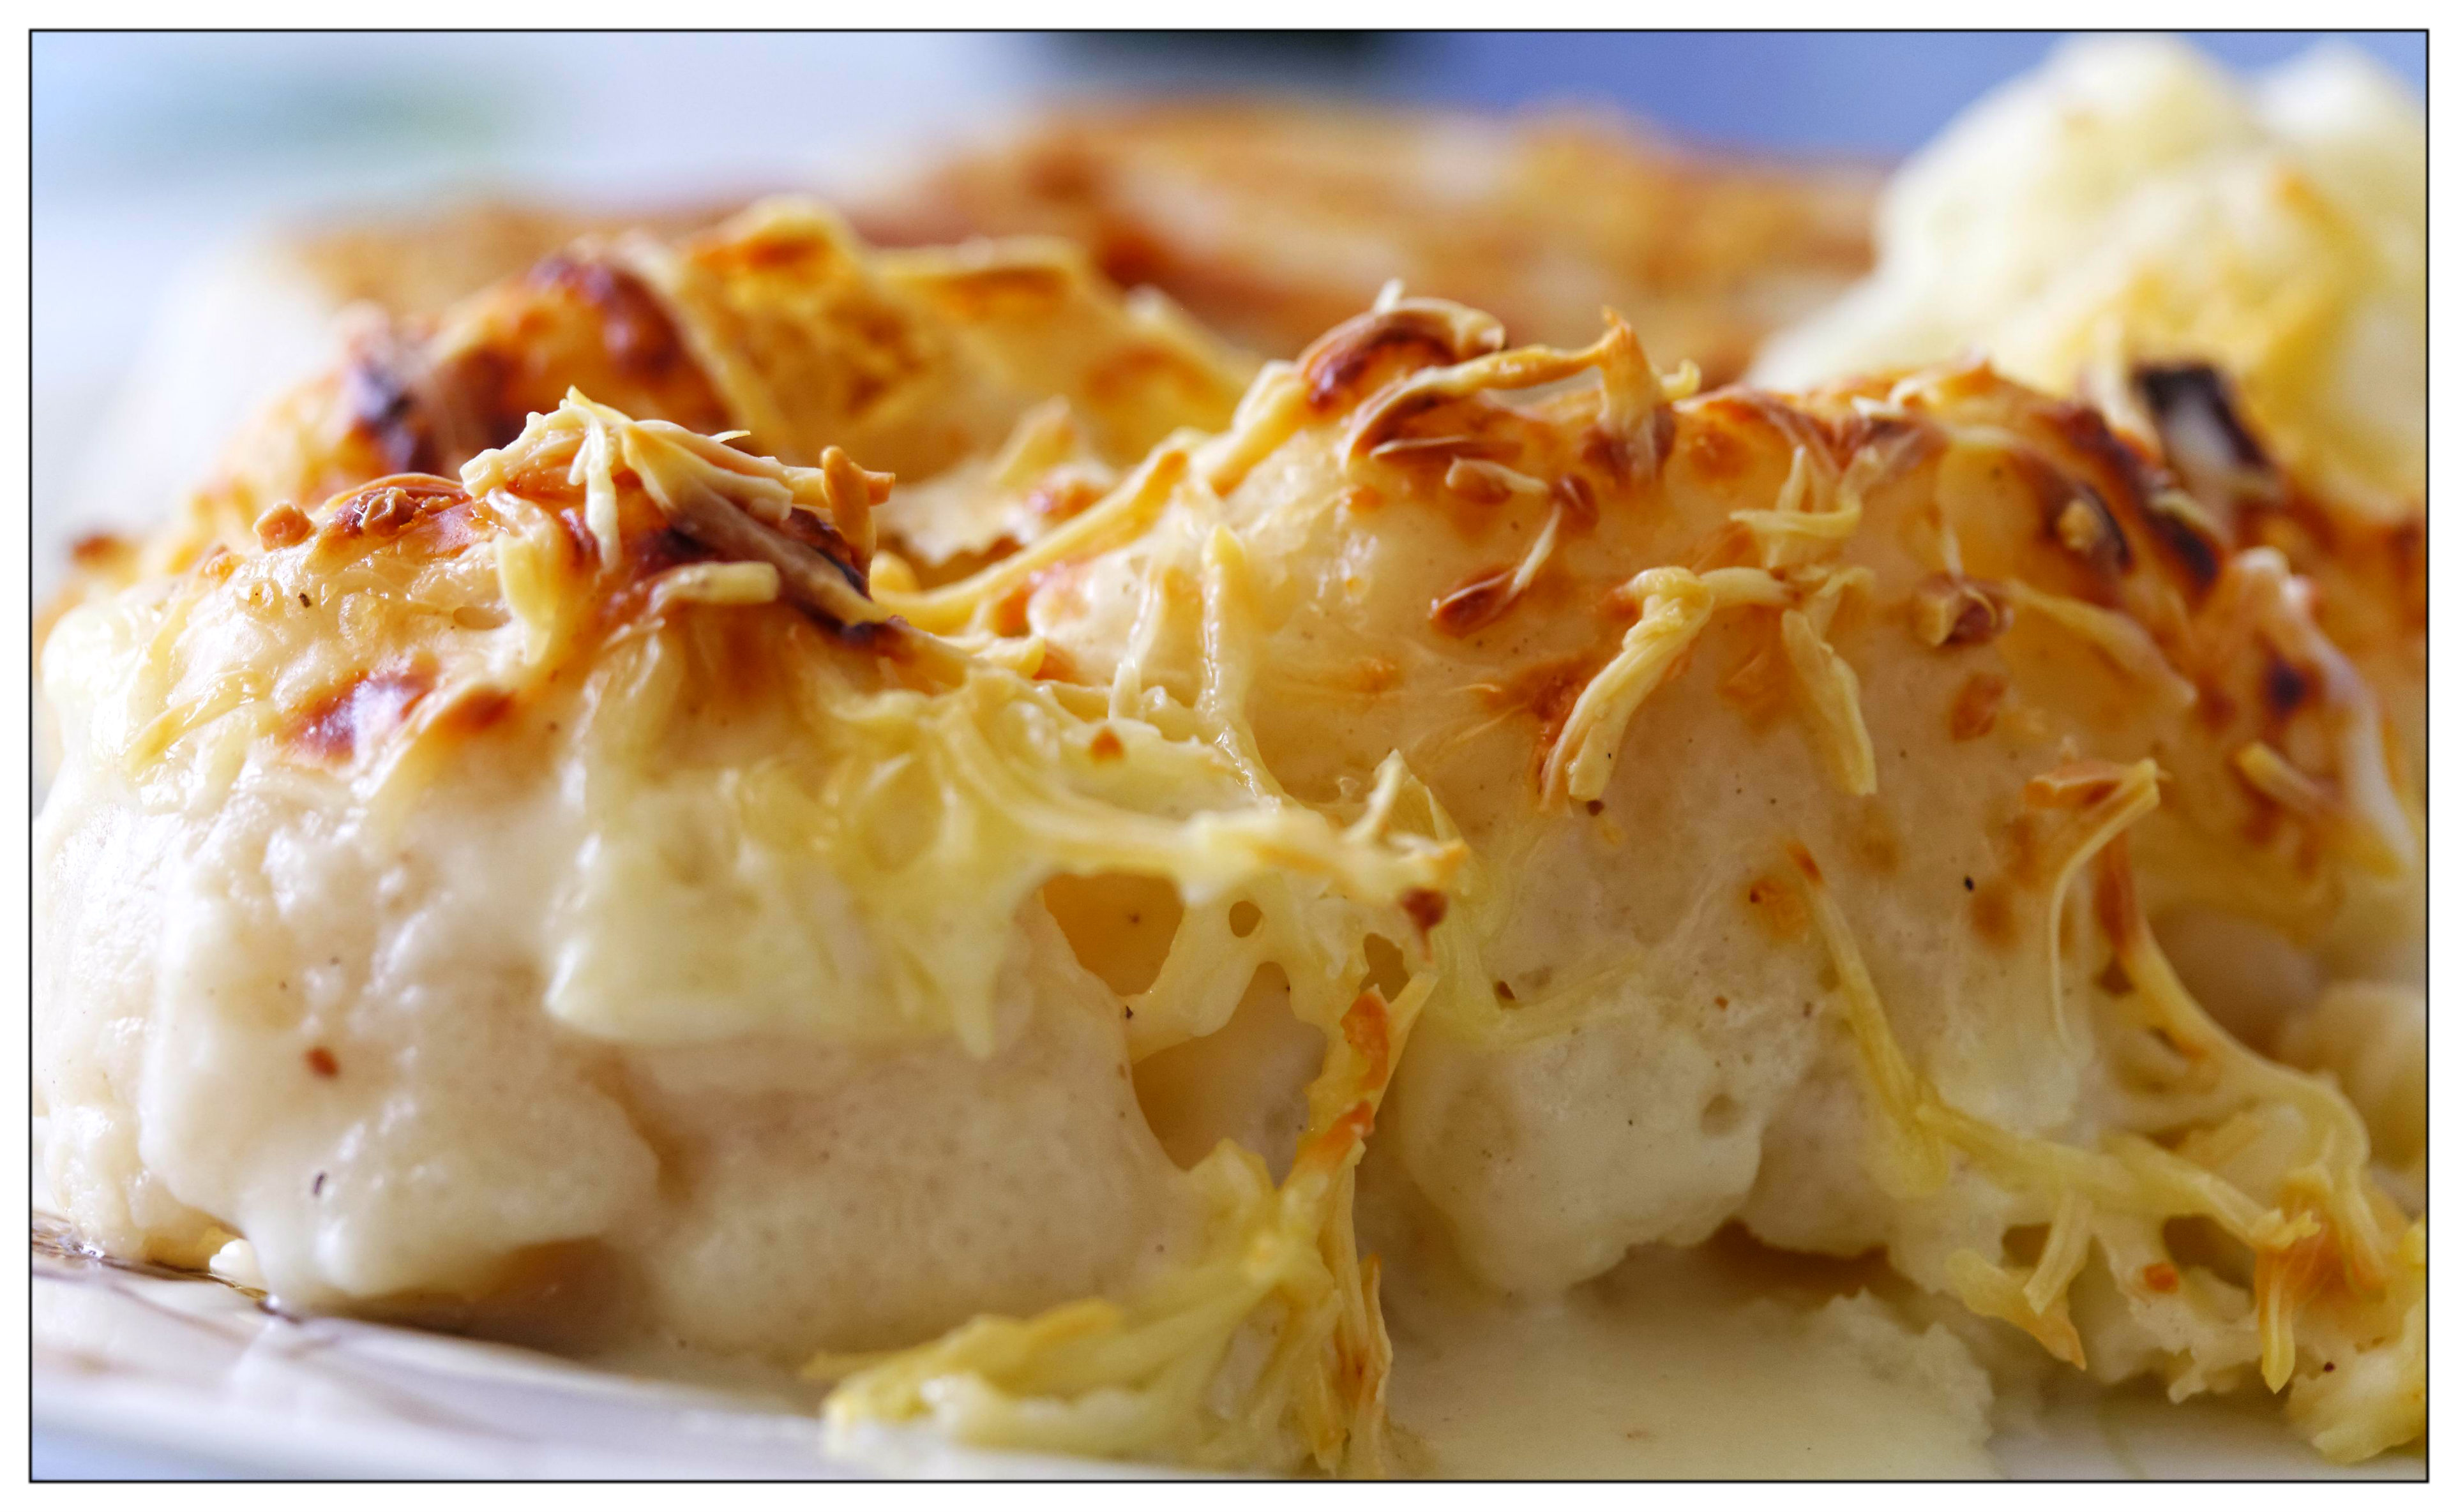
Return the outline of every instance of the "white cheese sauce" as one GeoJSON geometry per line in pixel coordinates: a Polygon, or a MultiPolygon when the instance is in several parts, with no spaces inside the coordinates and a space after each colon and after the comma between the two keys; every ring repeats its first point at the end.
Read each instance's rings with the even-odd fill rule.
{"type": "Polygon", "coordinates": [[[1989,1453],[1990,1380],[1961,1341],[1935,1324],[1920,1332],[1868,1293],[1826,1299],[1753,1296],[1729,1259],[1711,1251],[1647,1251],[1603,1279],[1546,1305],[1476,1300],[1456,1288],[1395,1290],[1385,1306],[1395,1351],[1389,1410],[1420,1474],[1445,1478],[1994,1477],[2002,1473],[1989,1453]]]}

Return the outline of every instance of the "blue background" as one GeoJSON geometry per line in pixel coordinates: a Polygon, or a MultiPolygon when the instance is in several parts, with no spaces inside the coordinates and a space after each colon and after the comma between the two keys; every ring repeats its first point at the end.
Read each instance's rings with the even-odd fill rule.
{"type": "MultiPolygon", "coordinates": [[[[1898,155],[1915,148],[1985,90],[2033,66],[2068,32],[1663,32],[1424,33],[1304,42],[1050,39],[1062,67],[1085,76],[1147,83],[1197,83],[1227,77],[1305,84],[1397,99],[1499,108],[1567,98],[1614,103],[1683,134],[1735,146],[1898,155]]],[[[2426,77],[2426,38],[2419,32],[2334,33],[2238,31],[2183,33],[2206,53],[2241,70],[2284,61],[2324,36],[2336,36],[2372,53],[2422,92],[2426,77]]]]}

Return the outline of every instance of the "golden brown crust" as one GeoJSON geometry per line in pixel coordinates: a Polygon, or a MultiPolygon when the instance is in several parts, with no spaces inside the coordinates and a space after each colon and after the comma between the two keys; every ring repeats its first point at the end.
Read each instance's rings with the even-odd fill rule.
{"type": "MultiPolygon", "coordinates": [[[[867,634],[889,612],[957,637],[909,639],[1080,722],[1084,772],[1118,771],[1160,717],[1221,718],[1221,752],[1292,791],[1400,794],[1403,774],[1515,892],[1535,872],[1518,839],[1577,831],[1654,844],[1643,867],[1610,863],[1597,891],[1684,886],[1787,957],[1822,951],[1880,1124],[1865,1175],[1933,1194],[1957,1160],[2088,1237],[2087,1196],[2115,1224],[2217,1211],[2246,1247],[2268,1377],[2372,1346],[2299,1327],[2299,1307],[2343,1334],[2375,1325],[2385,1245],[2346,1109],[2245,1056],[2176,989],[2144,918],[2147,898],[2214,877],[2292,924],[2321,925],[2352,871],[2409,861],[2412,839],[2361,682],[2317,631],[2282,561],[2181,504],[2161,463],[2085,410],[1968,365],[1841,383],[1804,395],[1710,392],[1658,373],[1619,321],[1588,347],[1505,349],[1473,313],[1391,300],[1264,377],[1225,436],[1173,445],[1056,534],[940,590],[866,590],[864,544],[886,483],[834,449],[793,470],[730,446],[575,399],[451,481],[400,475],[366,483],[317,512],[277,507],[238,549],[208,549],[189,590],[230,621],[292,621],[290,587],[344,589],[325,625],[295,627],[299,677],[266,700],[284,759],[367,775],[403,730],[514,731],[545,708],[499,676],[497,594],[521,617],[528,691],[632,643],[633,617],[691,602],[724,607],[721,627],[677,618],[662,646],[698,648],[659,707],[696,736],[724,731],[713,709],[794,708],[777,681],[797,663],[869,701],[877,680],[953,695],[967,679],[900,679],[904,628],[867,634]],[[2068,1037],[2066,981],[2087,980],[2101,1048],[2172,1056],[2121,1088],[2175,1103],[2096,1130],[2224,1137],[2193,1077],[2236,1075],[2246,1097],[2313,1112],[2319,1196],[2183,1146],[2082,1141],[2096,1103],[2002,1117],[1951,1086],[1957,1036],[2011,1037],[2034,999],[1953,989],[1967,934],[1989,972],[2041,969],[2055,1035],[2068,1037]],[[1094,620],[1096,573],[1147,572],[1156,634],[1094,620]],[[2061,941],[2078,875],[2113,958],[2079,979],[2061,941]],[[1169,686],[1176,655],[1193,658],[1192,704],[1116,698],[1118,688],[1169,686]],[[1906,942],[1865,922],[1875,904],[1922,922],[1906,942]],[[398,576],[422,564],[467,605],[398,576]],[[1704,815],[1712,843],[1670,843],[1704,815]],[[1461,732],[1470,696],[1495,716],[1461,732]]],[[[1444,1034],[1476,1025],[1507,935],[1480,892],[1442,878],[1383,892],[1436,972],[1344,1016],[1289,1183],[1342,1181],[1368,1136],[1416,1009],[1441,990],[1444,1034]]],[[[781,397],[822,319],[750,330],[827,281],[821,249],[770,222],[656,286],[702,339],[751,280],[789,284],[746,305],[728,392],[781,397]]],[[[2032,1295],[1995,1239],[1940,1261],[1897,1262],[2080,1366],[2091,1321],[2032,1295]]],[[[963,1333],[863,1374],[834,1410],[914,1416],[935,1374],[968,1368],[963,1333]]],[[[1050,279],[949,263],[920,275],[971,317],[1043,311],[1050,279]]],[[[848,426],[941,370],[887,345],[879,368],[833,373],[848,426]]],[[[1338,1315],[1337,1368],[1367,1392],[1377,1372],[1370,1275],[1338,1315]]],[[[368,456],[443,444],[415,399],[353,421],[368,456]]],[[[2099,1231],[2112,1274],[2164,1295],[2156,1243],[2125,1255],[2099,1231]]],[[[1789,991],[1756,1018],[1761,1042],[1822,1032],[1789,991]]],[[[1371,1411],[1346,1398],[1314,1441],[1325,1465],[1352,1419],[1370,1441],[1371,1411]]],[[[1345,1229],[1313,1217],[1329,1269],[1354,1263],[1345,1229]]],[[[198,619],[189,645],[209,659],[243,643],[198,619]]],[[[1878,1230],[1770,1241],[1819,1249],[1885,1238],[1878,1230]]],[[[1454,1183],[1465,1224],[1506,1210],[1454,1183]]],[[[586,300],[607,331],[629,321],[618,296],[586,300]]],[[[864,722],[828,703],[820,742],[864,722]]],[[[1740,1191],[1710,1216],[1755,1221],[1740,1191]]],[[[1345,1225],[1345,1188],[1320,1191],[1345,1225]]]]}
{"type": "Polygon", "coordinates": [[[707,227],[734,206],[658,210],[644,208],[619,213],[482,199],[406,217],[334,221],[303,228],[282,249],[305,272],[319,294],[334,307],[365,302],[400,321],[439,317],[455,302],[502,280],[511,279],[580,239],[637,229],[677,238],[707,227]]]}
{"type": "Polygon", "coordinates": [[[251,545],[259,519],[282,508],[309,511],[337,493],[393,473],[452,474],[477,453],[510,443],[532,414],[552,411],[573,388],[637,419],[668,420],[703,433],[747,428],[751,450],[809,466],[841,443],[867,463],[918,480],[996,445],[1025,408],[1053,396],[1068,401],[1099,453],[1131,462],[1177,427],[1225,425],[1252,363],[1164,309],[1125,303],[1067,247],[1046,243],[985,245],[956,253],[871,254],[829,213],[810,201],[781,199],[670,245],[642,235],[582,240],[429,318],[389,320],[363,310],[335,368],[286,395],[235,440],[220,469],[148,541],[90,548],[39,630],[68,606],[146,575],[184,570],[217,545],[251,545]]]}

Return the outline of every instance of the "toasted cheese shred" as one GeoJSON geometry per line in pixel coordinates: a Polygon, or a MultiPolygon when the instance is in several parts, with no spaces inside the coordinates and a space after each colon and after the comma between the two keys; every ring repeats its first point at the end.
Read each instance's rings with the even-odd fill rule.
{"type": "Polygon", "coordinates": [[[1948,1177],[1948,1151],[1943,1140],[1923,1117],[1923,1108],[1935,1101],[1934,1094],[1908,1061],[1888,1026],[1885,1011],[1855,939],[1812,854],[1797,842],[1788,848],[1787,858],[1803,885],[1810,911],[1838,976],[1843,1008],[1879,1109],[1887,1156],[1880,1166],[1880,1183],[1905,1198],[1935,1191],[1948,1177]]]}
{"type": "Polygon", "coordinates": [[[1829,556],[1857,532],[1864,512],[1857,485],[1866,452],[1856,458],[1844,482],[1836,486],[1831,507],[1822,507],[1821,472],[1806,445],[1795,445],[1788,474],[1771,508],[1733,510],[1731,518],[1750,530],[1758,543],[1762,562],[1773,570],[1829,556]]]}
{"type": "Polygon", "coordinates": [[[865,1421],[930,1420],[956,1439],[978,1444],[1102,1456],[1164,1458],[1223,1467],[1280,1461],[1292,1447],[1326,1472],[1382,1474],[1380,1412],[1389,1357],[1372,1269],[1358,1262],[1349,1216],[1356,1165],[1407,1036],[1435,984],[1422,975],[1387,1005],[1370,989],[1357,995],[1308,1092],[1309,1124],[1287,1178],[1275,1189],[1259,1156],[1226,1142],[1190,1173],[1210,1198],[1211,1221],[1201,1258],[1175,1267],[1133,1301],[1083,1300],[1028,1319],[979,1317],[933,1343],[882,1357],[819,1357],[805,1374],[842,1380],[827,1399],[826,1418],[841,1432],[865,1421]],[[1230,1401],[1216,1399],[1216,1378],[1241,1335],[1261,1342],[1264,1361],[1230,1401]]]}
{"type": "Polygon", "coordinates": [[[2084,865],[2158,804],[2156,765],[2146,761],[2125,769],[2103,763],[2075,764],[2037,777],[2025,787],[2026,803],[2036,808],[2074,811],[2068,840],[2061,852],[2050,885],[2046,942],[2051,1016],[2061,1044],[2072,1049],[2078,1042],[2066,1005],[2063,972],[2065,949],[2060,926],[2072,882],[2084,865]]]}
{"type": "Polygon", "coordinates": [[[2080,1336],[2072,1320],[2062,1282],[2046,1304],[2036,1302],[2033,1286],[2046,1273],[2045,1263],[2028,1279],[1987,1260],[1973,1250],[1956,1250],[1948,1260],[1948,1279],[1958,1299],[1978,1315],[1996,1318],[2018,1327],[2037,1340],[2053,1357],[2078,1369],[2085,1368],[2086,1360],[2080,1336]]]}
{"type": "Polygon", "coordinates": [[[1104,499],[1012,555],[957,582],[912,595],[881,594],[884,606],[920,629],[945,633],[963,628],[984,609],[1027,587],[1035,574],[1059,564],[1085,556],[1132,537],[1156,517],[1172,493],[1188,477],[1190,455],[1183,444],[1170,444],[1157,450],[1104,499]]]}
{"type": "Polygon", "coordinates": [[[1506,594],[1507,600],[1515,601],[1530,589],[1552,557],[1557,544],[1564,511],[1558,504],[1549,510],[1545,524],[1516,566],[1507,585],[1506,594]]]}
{"type": "MultiPolygon", "coordinates": [[[[2024,1288],[2025,1301],[2038,1314],[2053,1306],[2083,1269],[2090,1255],[2092,1209],[2087,1197],[2070,1189],[2062,1194],[2040,1258],[2024,1288]]],[[[2075,1339],[2075,1364],[2081,1365],[2079,1340],[2075,1339]]]]}
{"type": "Polygon", "coordinates": [[[1236,764],[1249,787],[1260,796],[1281,797],[1282,790],[1256,748],[1244,713],[1253,678],[1252,637],[1245,632],[1252,613],[1248,599],[1250,586],[1244,549],[1235,533],[1217,527],[1205,543],[1203,560],[1203,610],[1204,678],[1197,708],[1214,740],[1236,764]]]}
{"type": "MultiPolygon", "coordinates": [[[[1606,311],[1607,332],[1591,346],[1570,351],[1539,346],[1493,350],[1461,362],[1422,370],[1385,387],[1359,408],[1350,425],[1344,455],[1350,466],[1365,462],[1388,440],[1398,424],[1433,406],[1490,390],[1528,389],[1560,382],[1594,369],[1599,374],[1603,394],[1596,424],[1624,476],[1638,483],[1654,478],[1662,462],[1658,423],[1671,401],[1664,379],[1652,366],[1635,334],[1617,316],[1606,311]]],[[[1696,370],[1685,367],[1675,383],[1685,390],[1696,387],[1696,370]]],[[[1413,301],[1432,308],[1436,301],[1413,301]]]]}
{"type": "Polygon", "coordinates": [[[597,545],[601,562],[610,569],[622,565],[623,545],[614,475],[615,444],[603,417],[592,408],[583,408],[585,429],[570,465],[569,481],[586,487],[586,519],[597,545]]]}
{"type": "Polygon", "coordinates": [[[2293,575],[2284,557],[2272,548],[2257,548],[2232,557],[2217,591],[2245,604],[2244,614],[2276,648],[2320,676],[2338,791],[2323,790],[2275,754],[2253,748],[2238,753],[2237,767],[2257,788],[2308,820],[2334,845],[2358,864],[2380,875],[2398,876],[2411,869],[2418,860],[2416,824],[2399,799],[2389,772],[2377,702],[2362,675],[2316,624],[2310,611],[2311,586],[2293,575]]]}
{"type": "Polygon", "coordinates": [[[692,563],[658,575],[652,589],[652,606],[661,610],[677,603],[690,602],[717,605],[743,605],[774,602],[779,596],[781,581],[775,566],[764,562],[692,563]]]}
{"type": "Polygon", "coordinates": [[[1868,579],[1864,569],[1855,573],[1835,574],[1819,587],[1804,608],[1785,610],[1781,620],[1781,641],[1802,699],[1804,714],[1831,773],[1844,792],[1858,797],[1875,794],[1878,784],[1873,744],[1862,715],[1857,673],[1824,638],[1843,591],[1868,579]]]}
{"type": "MultiPolygon", "coordinates": [[[[1948,1257],[1946,1284],[1974,1311],[2021,1326],[2058,1357],[2081,1365],[2081,1343],[2063,1300],[2098,1237],[2114,1264],[2135,1267],[2119,1287],[2140,1306],[2179,1309],[2195,1328],[2221,1333],[2251,1326],[2264,1381],[2274,1392],[2295,1384],[2300,1419],[2334,1458],[2359,1456],[2413,1436],[2422,1400],[2421,1306],[2400,1300],[2421,1292],[2421,1219],[2393,1250],[2381,1239],[2383,1203],[2367,1185],[2364,1128],[2332,1087],[2253,1054],[2211,1022],[2177,981],[2151,935],[2133,889],[2122,831],[2156,801],[2156,774],[2146,761],[2121,774],[2073,772],[2043,779],[2052,796],[2088,803],[2084,853],[2099,859],[2099,916],[2154,1027],[2217,1062],[2252,1095],[2296,1110],[2310,1139],[2309,1157],[2290,1167],[2266,1203],[2196,1159],[2224,1160],[2229,1145],[2210,1139],[2171,1150],[2134,1133],[2110,1133],[2096,1151],[2007,1129],[1943,1103],[1898,1046],[1844,919],[1808,851],[1795,844],[1790,854],[1836,973],[1886,1152],[1878,1173],[1909,1195],[1945,1183],[1950,1150],[2009,1190],[2053,1192],[2056,1211],[2038,1263],[2022,1276],[1967,1248],[1948,1257]],[[2157,1221],[2189,1214],[2208,1218],[2254,1253],[2254,1319],[2240,1325],[2186,1278],[2155,1238],[2157,1221]],[[2387,1328],[2368,1323],[2328,1366],[2349,1365],[2381,1386],[2363,1392],[2321,1387],[2319,1371],[2299,1376],[2299,1317],[2318,1306],[2380,1317],[2385,1289],[2387,1328]],[[2138,1216],[2155,1226],[2147,1242],[2127,1227],[2138,1216]],[[2152,1271],[2169,1278],[2155,1288],[2141,1278],[2152,1271]],[[2157,1260],[2140,1263],[2146,1242],[2157,1260]]],[[[2182,1388],[2202,1390],[2208,1380],[2194,1364],[2182,1388]]]]}
{"type": "Polygon", "coordinates": [[[2193,684],[2177,672],[2140,624],[2129,617],[2070,596],[2043,591],[2016,578],[1995,585],[2017,604],[2093,645],[2116,668],[2179,709],[2193,706],[2199,696],[2193,684]]]}
{"type": "Polygon", "coordinates": [[[1641,573],[1622,590],[1623,595],[1640,605],[1640,619],[1626,632],[1617,652],[1585,684],[1543,766],[1539,782],[1548,801],[1591,800],[1602,794],[1610,778],[1614,754],[1631,717],[1672,672],[1718,609],[1741,606],[1779,607],[1792,602],[1793,590],[1763,569],[1718,568],[1702,574],[1677,568],[1656,568],[1641,573]]]}

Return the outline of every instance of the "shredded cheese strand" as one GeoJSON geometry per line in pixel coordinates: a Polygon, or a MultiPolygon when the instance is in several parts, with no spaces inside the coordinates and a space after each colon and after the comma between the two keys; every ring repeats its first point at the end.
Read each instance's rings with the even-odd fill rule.
{"type": "Polygon", "coordinates": [[[1259,1156],[1226,1142],[1192,1172],[1213,1198],[1214,1219],[1204,1259],[1174,1270],[1127,1305],[1099,1300],[1069,1304],[1030,1320],[982,1316],[933,1343],[882,1357],[820,1357],[804,1372],[819,1378],[841,1377],[823,1411],[839,1432],[866,1421],[930,1420],[952,1437],[978,1444],[1121,1457],[1156,1456],[1223,1466],[1276,1461],[1280,1444],[1294,1444],[1324,1470],[1379,1474],[1381,1383],[1389,1357],[1371,1272],[1357,1261],[1349,1217],[1357,1161],[1410,1030],[1436,983],[1422,973],[1387,1007],[1370,991],[1359,994],[1308,1092],[1310,1122],[1287,1179],[1275,1191],[1259,1156]],[[1237,1337],[1251,1330],[1266,1336],[1270,1354],[1252,1385],[1223,1411],[1206,1398],[1237,1337]]]}

